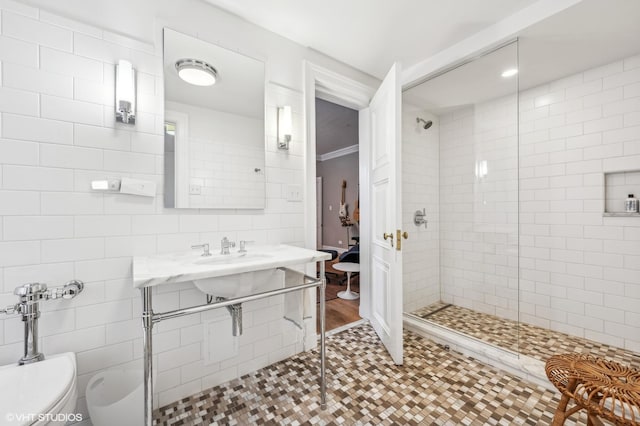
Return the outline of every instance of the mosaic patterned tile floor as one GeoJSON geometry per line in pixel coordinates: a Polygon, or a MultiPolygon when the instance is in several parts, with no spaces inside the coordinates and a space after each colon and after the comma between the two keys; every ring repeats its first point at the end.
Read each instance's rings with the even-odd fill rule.
{"type": "Polygon", "coordinates": [[[640,354],[635,353],[615,347],[531,325],[508,320],[491,315],[481,313],[465,308],[453,305],[445,308],[446,303],[438,302],[414,312],[412,314],[425,318],[434,323],[479,339],[500,347],[544,361],[554,354],[572,352],[589,353],[635,367],[640,369],[640,354]]]}
{"type": "MultiPolygon", "coordinates": [[[[266,424],[297,425],[303,424],[388,425],[549,425],[558,402],[556,394],[452,351],[448,352],[433,342],[409,332],[405,333],[405,364],[395,367],[370,325],[362,325],[328,337],[328,407],[324,411],[319,408],[319,386],[317,378],[319,363],[317,352],[306,352],[229,382],[163,407],[155,412],[156,425],[203,425],[214,424],[243,425],[266,424]]],[[[586,424],[586,416],[575,414],[565,425],[586,424]]]]}

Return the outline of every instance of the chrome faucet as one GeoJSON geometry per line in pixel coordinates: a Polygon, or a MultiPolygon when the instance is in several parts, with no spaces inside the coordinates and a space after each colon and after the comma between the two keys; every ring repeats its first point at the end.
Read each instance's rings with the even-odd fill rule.
{"type": "Polygon", "coordinates": [[[230,253],[230,247],[235,247],[235,242],[231,241],[226,237],[224,237],[221,241],[221,250],[220,254],[223,255],[229,255],[230,253]]]}
{"type": "Polygon", "coordinates": [[[203,252],[201,256],[205,257],[213,255],[210,252],[210,245],[207,243],[203,243],[205,244],[192,245],[191,248],[193,249],[197,249],[202,248],[203,250],[203,252]]]}

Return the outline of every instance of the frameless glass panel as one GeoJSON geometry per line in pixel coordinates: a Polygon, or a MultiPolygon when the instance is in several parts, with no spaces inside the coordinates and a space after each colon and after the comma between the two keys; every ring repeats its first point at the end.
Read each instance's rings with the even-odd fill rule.
{"type": "Polygon", "coordinates": [[[405,126],[403,130],[405,181],[405,227],[414,229],[414,253],[405,254],[405,312],[435,324],[514,352],[518,352],[518,258],[518,80],[517,41],[440,75],[406,91],[403,95],[405,126]],[[424,208],[426,226],[413,219],[419,219],[424,208]],[[422,166],[411,164],[421,157],[422,166]]]}

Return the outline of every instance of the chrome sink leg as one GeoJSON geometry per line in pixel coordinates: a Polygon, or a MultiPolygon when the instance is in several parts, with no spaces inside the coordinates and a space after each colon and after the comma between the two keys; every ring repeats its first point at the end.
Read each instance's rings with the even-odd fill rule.
{"type": "Polygon", "coordinates": [[[319,272],[321,281],[320,290],[320,335],[320,379],[321,407],[323,410],[327,408],[326,397],[326,360],[325,329],[325,298],[326,288],[325,265],[325,261],[320,261],[320,270],[319,272]]]}
{"type": "Polygon", "coordinates": [[[152,376],[153,372],[152,347],[153,310],[152,307],[152,291],[151,287],[145,287],[141,289],[142,295],[143,310],[142,315],[143,328],[144,364],[144,426],[152,426],[153,420],[153,383],[152,376]]]}

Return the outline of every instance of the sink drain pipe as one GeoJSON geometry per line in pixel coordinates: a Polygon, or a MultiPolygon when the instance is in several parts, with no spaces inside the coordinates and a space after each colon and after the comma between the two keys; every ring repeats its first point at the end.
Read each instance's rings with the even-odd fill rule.
{"type": "MultiPolygon", "coordinates": [[[[231,305],[226,307],[230,314],[232,319],[232,334],[234,337],[241,336],[243,331],[242,318],[242,303],[231,305]]],[[[222,297],[216,297],[216,302],[221,302],[229,299],[222,297]]],[[[211,303],[211,301],[208,297],[208,303],[211,303]]]]}

